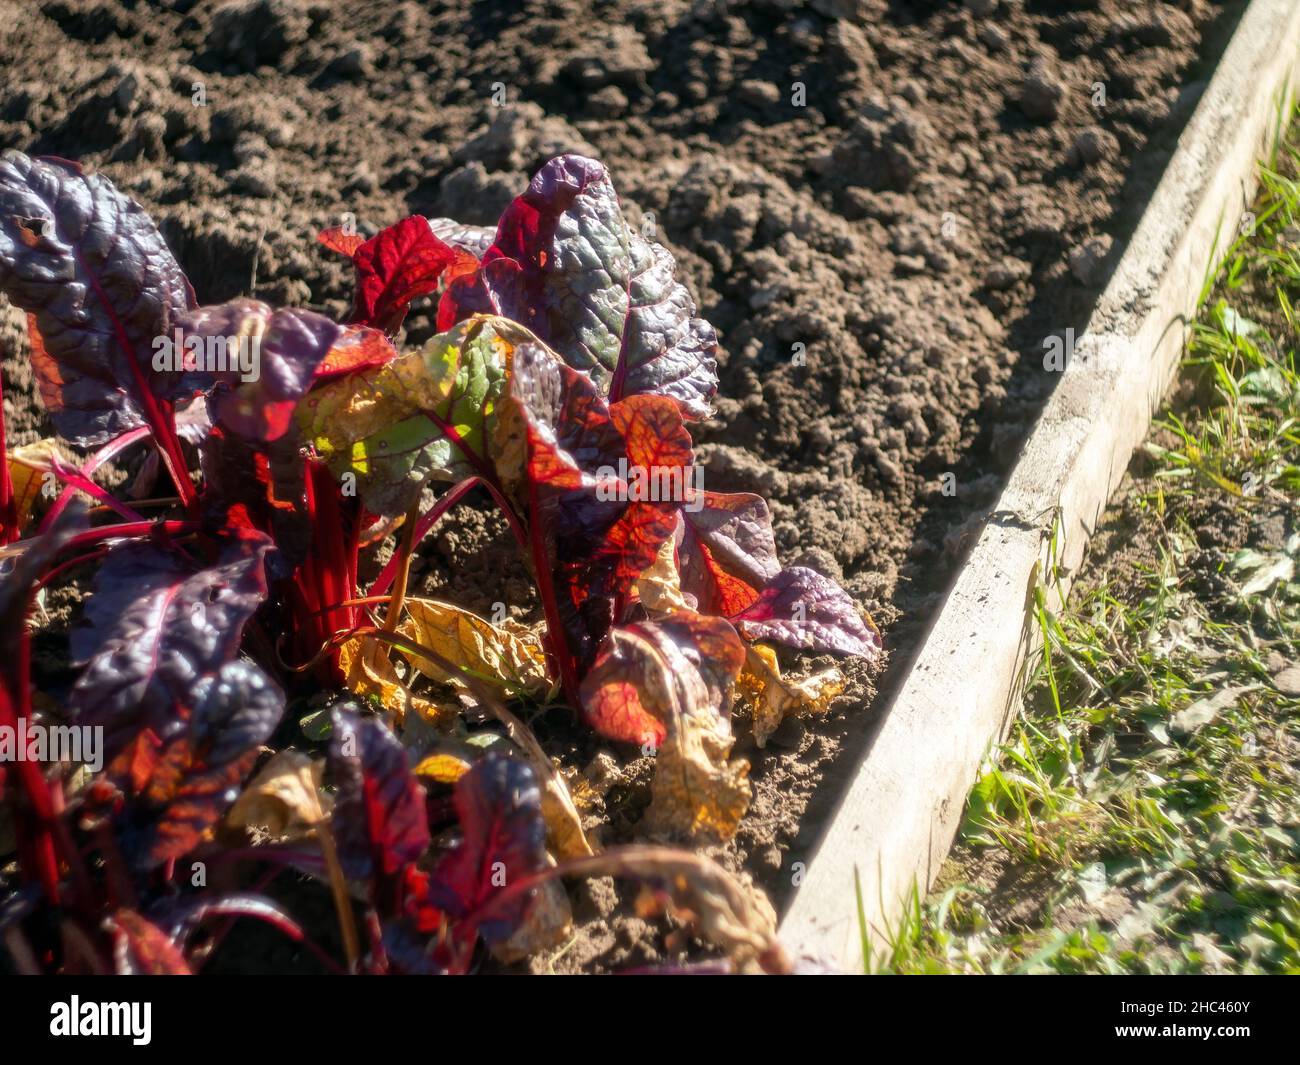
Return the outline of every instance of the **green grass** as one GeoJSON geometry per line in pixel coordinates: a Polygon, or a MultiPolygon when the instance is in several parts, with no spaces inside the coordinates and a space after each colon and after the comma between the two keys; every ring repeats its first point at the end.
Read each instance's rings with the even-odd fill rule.
{"type": "Polygon", "coordinates": [[[1044,645],[1029,667],[1025,708],[1006,743],[991,753],[967,804],[958,842],[934,893],[914,901],[885,944],[875,944],[877,970],[896,972],[1067,973],[1300,972],[1300,699],[1284,668],[1300,660],[1300,415],[1296,307],[1300,292],[1300,130],[1294,123],[1263,178],[1254,227],[1235,241],[1206,285],[1179,382],[1107,519],[1062,613],[1053,612],[1041,586],[1034,606],[1044,645]]]}

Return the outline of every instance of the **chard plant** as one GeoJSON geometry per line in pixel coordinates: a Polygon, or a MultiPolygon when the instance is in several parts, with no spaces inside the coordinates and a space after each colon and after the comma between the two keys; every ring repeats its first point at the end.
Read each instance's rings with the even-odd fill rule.
{"type": "Polygon", "coordinates": [[[733,706],[739,698],[760,747],[786,715],[823,712],[844,685],[836,670],[798,679],[781,675],[774,646],[878,660],[881,636],[839,585],[813,570],[779,563],[767,504],[757,495],[706,491],[694,460],[691,428],[709,417],[717,388],[716,337],[677,276],[671,254],[627,224],[604,166],[573,154],[549,161],[490,231],[412,215],[367,239],[334,228],[319,241],[352,263],[356,289],[348,322],[246,298],[202,307],[150,218],[105,178],[62,160],[0,156],[0,290],[28,316],[31,361],[43,404],[62,443],[88,452],[74,463],[57,444],[0,451],[0,544],[7,653],[0,679],[0,729],[78,727],[102,739],[103,767],[20,758],[0,767],[20,872],[0,910],[0,934],[20,971],[191,971],[213,952],[237,916],[268,921],[336,971],[467,972],[484,945],[506,960],[546,946],[568,926],[562,875],[631,875],[741,967],[786,968],[766,906],[707,859],[657,844],[598,849],[580,803],[519,714],[573,713],[606,739],[654,753],[657,769],[643,831],[652,839],[723,841],[733,834],[751,799],[746,762],[733,758],[733,706]],[[410,560],[434,525],[472,493],[490,499],[503,516],[536,590],[537,623],[481,618],[454,602],[409,594],[410,560]],[[37,692],[31,666],[32,603],[41,589],[95,567],[69,649],[79,676],[65,692],[37,692]],[[291,868],[320,877],[335,898],[342,955],[330,954],[237,869],[259,865],[258,886],[291,868]],[[355,701],[329,714],[325,756],[285,747],[286,695],[346,689],[355,701]],[[145,447],[142,478],[165,477],[173,493],[147,501],[109,494],[95,472],[145,447]],[[395,346],[413,300],[436,298],[437,335],[412,351],[395,346]],[[359,550],[392,534],[397,547],[374,581],[359,583],[359,550]],[[466,727],[467,706],[497,723],[490,731],[466,727]],[[57,483],[54,502],[41,507],[36,485],[57,483]]]}

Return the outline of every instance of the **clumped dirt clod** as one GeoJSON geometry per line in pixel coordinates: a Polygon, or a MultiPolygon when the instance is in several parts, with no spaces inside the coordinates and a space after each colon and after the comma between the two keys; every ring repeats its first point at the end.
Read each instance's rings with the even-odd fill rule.
{"type": "MultiPolygon", "coordinates": [[[[693,3],[688,0],[555,0],[551,3],[305,3],[283,0],[151,4],[58,0],[5,5],[7,31],[0,43],[0,146],[81,159],[102,169],[153,214],[205,304],[243,295],[345,315],[351,280],[347,265],[316,246],[316,231],[352,217],[367,235],[409,212],[491,223],[542,161],[565,150],[598,155],[608,166],[633,218],[667,243],[722,343],[719,415],[699,436],[708,489],[761,491],[770,501],[784,557],[840,578],[885,629],[896,661],[905,661],[978,527],[1053,379],[1042,371],[1042,339],[1081,325],[1196,100],[1213,55],[1243,5],[1237,0],[1154,3],[1136,12],[1127,0],[915,0],[836,0],[693,3]],[[943,493],[942,474],[954,474],[956,495],[943,493]]],[[[809,726],[791,721],[753,761],[753,808],[723,860],[748,870],[779,902],[832,799],[835,756],[865,728],[861,710],[809,726]]],[[[471,510],[426,545],[417,575],[431,591],[449,574],[481,571],[513,608],[525,610],[523,572],[501,574],[497,519],[471,510]]],[[[8,310],[0,326],[7,425],[16,444],[42,434],[20,316],[8,310]]],[[[565,956],[566,966],[624,959],[604,930],[565,956]]],[[[408,343],[433,334],[432,307],[407,319],[408,343]]]]}

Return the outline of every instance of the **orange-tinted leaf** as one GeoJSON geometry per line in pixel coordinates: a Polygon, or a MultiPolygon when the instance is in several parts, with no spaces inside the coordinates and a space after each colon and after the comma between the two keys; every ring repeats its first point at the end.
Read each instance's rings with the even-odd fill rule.
{"type": "Polygon", "coordinates": [[[319,242],[327,248],[351,259],[365,241],[364,237],[354,231],[348,231],[341,227],[331,227],[319,232],[317,238],[319,242]]]}
{"type": "Polygon", "coordinates": [[[747,493],[728,494],[704,492],[693,494],[682,512],[677,547],[683,592],[695,598],[699,611],[730,617],[751,605],[758,597],[760,589],[780,572],[769,508],[761,497],[747,493]]]}
{"type": "Polygon", "coordinates": [[[121,909],[114,912],[104,923],[113,936],[113,952],[115,968],[118,975],[194,975],[185,957],[169,936],[157,926],[133,910],[121,909]]]}
{"type": "Polygon", "coordinates": [[[647,743],[647,730],[653,729],[656,765],[652,804],[647,814],[647,826],[652,832],[725,839],[733,834],[749,803],[748,765],[742,760],[730,761],[732,738],[729,715],[734,681],[746,657],[743,643],[725,619],[681,612],[657,621],[638,623],[613,629],[581,687],[584,714],[592,727],[612,738],[647,743]]]}

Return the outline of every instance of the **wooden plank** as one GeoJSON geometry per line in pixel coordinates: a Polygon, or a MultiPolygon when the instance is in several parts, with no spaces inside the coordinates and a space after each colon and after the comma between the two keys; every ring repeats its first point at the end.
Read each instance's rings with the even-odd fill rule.
{"type": "Polygon", "coordinates": [[[925,893],[952,844],[969,790],[992,743],[1003,737],[1020,700],[1021,668],[1036,636],[1027,609],[1058,516],[1058,563],[1072,572],[1172,378],[1211,258],[1231,243],[1256,185],[1256,165],[1275,135],[1279,102],[1291,92],[1300,51],[1300,4],[1295,0],[1253,0],[1234,33],[1119,264],[1019,458],[1001,498],[848,786],[781,924],[781,939],[792,952],[854,971],[863,961],[854,887],[858,872],[873,951],[881,949],[915,888],[925,893]]]}

